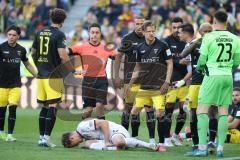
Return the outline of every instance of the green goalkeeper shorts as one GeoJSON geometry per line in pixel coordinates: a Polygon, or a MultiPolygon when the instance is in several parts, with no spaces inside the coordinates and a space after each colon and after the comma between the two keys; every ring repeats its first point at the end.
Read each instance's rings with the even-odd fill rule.
{"type": "Polygon", "coordinates": [[[212,105],[218,106],[227,107],[232,103],[232,97],[233,85],[233,81],[232,76],[204,76],[204,78],[202,84],[200,88],[198,100],[198,104],[201,105],[211,106],[212,105]]]}

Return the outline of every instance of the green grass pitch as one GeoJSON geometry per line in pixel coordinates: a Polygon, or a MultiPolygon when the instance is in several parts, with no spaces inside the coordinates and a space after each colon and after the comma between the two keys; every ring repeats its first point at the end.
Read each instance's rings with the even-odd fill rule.
{"type": "MultiPolygon", "coordinates": [[[[168,149],[166,153],[161,153],[152,151],[145,149],[131,149],[124,151],[96,151],[84,149],[78,147],[71,149],[65,149],[61,144],[60,139],[63,132],[75,130],[78,123],[77,121],[65,121],[57,119],[52,135],[52,140],[58,147],[51,149],[38,147],[37,144],[39,136],[38,133],[38,118],[39,110],[24,109],[18,109],[17,114],[17,120],[15,128],[14,134],[17,139],[17,142],[8,142],[0,141],[0,160],[82,160],[128,160],[171,160],[192,160],[193,158],[184,157],[183,154],[190,149],[191,142],[186,142],[184,147],[173,147],[168,149]]],[[[240,146],[233,144],[225,144],[225,158],[232,157],[240,157],[240,146]]],[[[140,138],[148,142],[148,133],[145,121],[142,121],[140,128],[140,138]]],[[[107,119],[119,123],[120,119],[121,112],[112,112],[107,114],[107,119]]],[[[216,159],[214,154],[207,158],[194,158],[196,159],[216,159]]],[[[7,124],[5,124],[5,129],[7,128],[7,124]]],[[[140,116],[145,117],[144,114],[140,116]]],[[[143,118],[140,119],[144,120],[143,118]]]]}

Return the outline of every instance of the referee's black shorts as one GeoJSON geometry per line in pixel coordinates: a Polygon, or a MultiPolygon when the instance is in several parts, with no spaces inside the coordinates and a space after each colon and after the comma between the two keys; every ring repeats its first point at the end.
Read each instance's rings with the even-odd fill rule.
{"type": "Polygon", "coordinates": [[[104,105],[108,104],[107,103],[107,95],[108,85],[108,81],[107,77],[84,77],[82,84],[82,95],[83,101],[84,103],[83,108],[90,107],[96,107],[96,103],[101,103],[104,105]]]}

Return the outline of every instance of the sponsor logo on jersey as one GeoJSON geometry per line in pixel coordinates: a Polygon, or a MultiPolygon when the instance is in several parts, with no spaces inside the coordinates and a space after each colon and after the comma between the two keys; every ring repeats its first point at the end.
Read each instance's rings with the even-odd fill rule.
{"type": "Polygon", "coordinates": [[[9,54],[9,51],[3,51],[4,54],[9,54]]]}

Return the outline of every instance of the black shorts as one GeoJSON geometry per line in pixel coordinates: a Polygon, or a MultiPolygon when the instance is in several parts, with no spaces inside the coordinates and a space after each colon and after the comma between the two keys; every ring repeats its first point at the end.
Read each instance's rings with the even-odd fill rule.
{"type": "Polygon", "coordinates": [[[96,107],[96,103],[101,103],[105,105],[107,104],[107,95],[108,85],[108,81],[107,77],[84,77],[82,84],[82,95],[83,101],[84,103],[83,108],[90,107],[96,107]]]}

